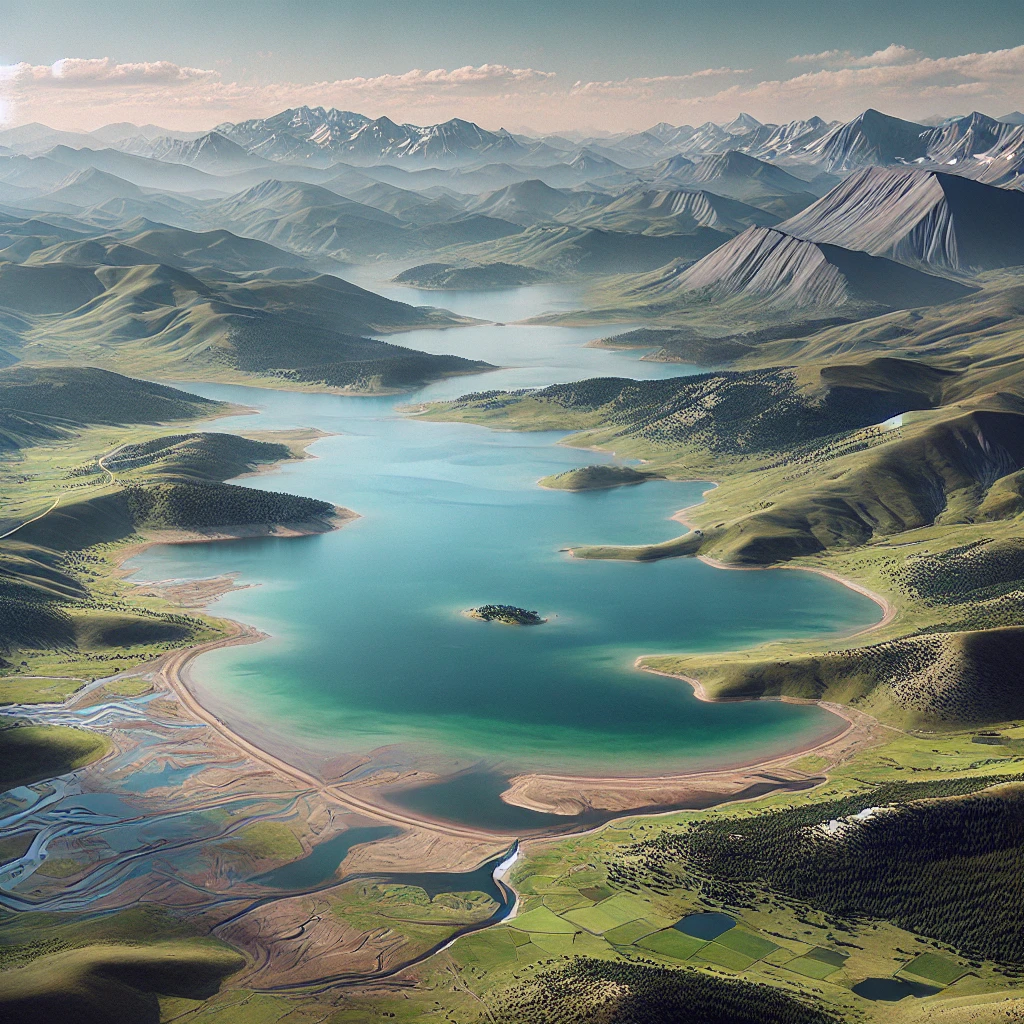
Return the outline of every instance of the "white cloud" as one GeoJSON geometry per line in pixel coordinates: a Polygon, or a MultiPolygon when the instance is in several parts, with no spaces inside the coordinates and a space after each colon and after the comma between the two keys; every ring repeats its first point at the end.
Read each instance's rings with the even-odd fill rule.
{"type": "Polygon", "coordinates": [[[803,54],[790,57],[787,62],[793,64],[813,64],[832,65],[838,61],[843,62],[848,61],[853,58],[852,51],[832,49],[813,54],[803,54]]]}
{"type": "Polygon", "coordinates": [[[285,107],[302,104],[347,106],[364,103],[373,113],[405,111],[404,116],[448,102],[453,105],[478,98],[522,95],[554,78],[553,72],[495,64],[469,65],[453,69],[414,69],[404,73],[306,83],[278,82],[263,84],[226,80],[220,71],[186,67],[163,61],[148,63],[118,63],[108,58],[66,58],[52,65],[36,66],[23,63],[0,67],[0,113],[8,123],[35,119],[66,128],[90,129],[113,120],[157,120],[169,127],[204,127],[221,120],[270,115],[285,107]]]}
{"type": "Polygon", "coordinates": [[[797,55],[788,59],[787,63],[818,65],[825,68],[866,67],[897,65],[911,63],[924,57],[920,52],[893,42],[886,47],[864,56],[857,56],[848,50],[833,49],[814,54],[797,55]]]}
{"type": "Polygon", "coordinates": [[[569,90],[569,95],[573,97],[594,96],[608,96],[653,98],[657,96],[665,96],[682,95],[687,88],[710,79],[748,74],[750,69],[743,70],[726,67],[704,69],[689,74],[646,77],[635,77],[617,80],[601,81],[575,82],[569,90]]]}
{"type": "Polygon", "coordinates": [[[180,66],[168,61],[118,64],[109,58],[88,59],[76,58],[64,58],[51,65],[35,66],[24,63],[0,66],[0,81],[23,87],[45,89],[49,87],[61,89],[84,87],[110,87],[119,89],[142,85],[160,85],[191,84],[219,79],[218,72],[180,66]]]}
{"type": "Polygon", "coordinates": [[[867,56],[851,59],[850,64],[856,67],[888,66],[909,64],[921,60],[924,56],[918,51],[894,43],[867,56]]]}
{"type": "Polygon", "coordinates": [[[10,124],[39,120],[57,127],[85,130],[113,121],[159,122],[170,128],[205,128],[222,121],[265,116],[299,104],[336,106],[423,124],[458,115],[491,126],[528,121],[545,130],[574,127],[635,130],[660,121],[728,120],[744,109],[763,120],[780,121],[816,114],[847,119],[870,105],[907,118],[964,109],[966,104],[996,112],[1021,106],[1024,77],[1024,46],[934,59],[896,42],[865,57],[837,50],[791,57],[790,63],[809,65],[806,71],[775,80],[757,80],[750,69],[719,67],[659,76],[641,76],[605,81],[563,81],[550,71],[488,63],[449,69],[415,69],[402,73],[307,83],[250,81],[243,72],[186,67],[169,62],[119,63],[109,58],[68,58],[46,66],[19,64],[0,66],[0,120],[10,124]]]}

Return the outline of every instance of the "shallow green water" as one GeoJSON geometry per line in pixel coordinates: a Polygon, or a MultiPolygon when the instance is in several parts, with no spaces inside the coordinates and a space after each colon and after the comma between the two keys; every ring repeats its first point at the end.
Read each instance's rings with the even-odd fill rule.
{"type": "MultiPolygon", "coordinates": [[[[474,426],[422,422],[395,412],[395,405],[474,390],[534,385],[598,375],[671,376],[689,368],[639,361],[636,354],[583,348],[601,329],[487,326],[401,336],[406,345],[482,356],[509,369],[431,386],[413,396],[381,399],[294,394],[220,385],[189,385],[193,391],[258,407],[262,414],[221,421],[220,429],[314,426],[337,434],[312,446],[317,459],[285,466],[254,481],[255,485],[323,498],[356,510],[363,518],[335,533],[307,538],[161,547],[135,559],[139,580],[200,577],[232,571],[261,586],[229,594],[217,603],[216,612],[256,624],[273,636],[261,644],[215,651],[198,660],[193,675],[203,700],[245,730],[332,756],[374,750],[373,763],[457,767],[479,762],[506,773],[529,767],[585,773],[650,771],[741,762],[784,750],[836,730],[838,719],[820,709],[772,703],[700,703],[684,683],[634,671],[633,660],[643,653],[734,649],[770,639],[837,632],[877,621],[880,612],[868,599],[820,576],[792,571],[729,572],[687,558],[646,564],[570,560],[559,549],[571,544],[657,541],[677,535],[682,527],[668,516],[699,499],[706,485],[660,482],[596,493],[573,494],[539,489],[540,476],[611,457],[557,445],[563,434],[497,432],[474,426]],[[551,620],[540,627],[518,628],[469,620],[459,611],[485,603],[510,603],[538,610],[551,620]]],[[[481,314],[486,297],[401,292],[395,295],[481,314]]],[[[519,316],[573,297],[550,289],[519,289],[519,316]]],[[[509,317],[515,298],[501,294],[502,316],[509,317]]]]}

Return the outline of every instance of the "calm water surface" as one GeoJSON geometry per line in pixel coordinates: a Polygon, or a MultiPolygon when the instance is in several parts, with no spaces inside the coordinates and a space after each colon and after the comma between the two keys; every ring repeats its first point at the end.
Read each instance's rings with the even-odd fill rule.
{"type": "MultiPolygon", "coordinates": [[[[821,709],[776,703],[702,704],[685,684],[635,671],[633,661],[643,653],[731,650],[771,639],[830,633],[876,622],[880,612],[870,600],[821,576],[793,571],[730,572],[687,558],[648,564],[572,560],[559,550],[575,543],[644,543],[679,535],[672,513],[699,500],[707,484],[658,482],[603,492],[575,494],[538,489],[537,478],[590,462],[615,461],[613,457],[558,445],[564,433],[507,433],[470,425],[423,422],[395,410],[401,405],[484,389],[541,385],[593,376],[668,377],[693,368],[639,361],[638,353],[585,348],[585,342],[612,332],[598,328],[478,326],[444,331],[418,331],[392,339],[417,348],[479,357],[504,367],[492,373],[445,381],[400,398],[353,398],[190,383],[192,391],[257,407],[259,415],[222,419],[213,429],[316,427],[334,434],[312,445],[316,459],[286,465],[251,482],[257,486],[317,497],[355,509],[363,518],[339,531],[315,537],[156,547],[133,561],[139,581],[236,573],[253,586],[217,601],[216,612],[255,624],[272,636],[258,645],[222,649],[199,658],[193,673],[201,698],[242,730],[328,756],[374,751],[373,762],[508,772],[534,767],[582,773],[642,772],[733,763],[780,751],[835,730],[836,718],[821,709]],[[461,610],[489,602],[522,605],[550,617],[542,627],[513,628],[466,619],[461,610]]],[[[580,302],[571,291],[545,286],[492,293],[436,293],[393,288],[393,297],[508,321],[580,302]]]]}

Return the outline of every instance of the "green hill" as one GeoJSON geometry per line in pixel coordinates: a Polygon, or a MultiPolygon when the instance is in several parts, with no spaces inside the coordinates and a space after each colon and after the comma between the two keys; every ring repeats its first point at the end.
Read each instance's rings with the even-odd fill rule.
{"type": "Polygon", "coordinates": [[[695,260],[705,256],[730,238],[729,234],[702,227],[691,233],[658,236],[565,226],[533,226],[519,233],[490,242],[454,248],[450,251],[460,259],[481,264],[510,263],[562,274],[624,274],[649,272],[676,259],[695,260]]]}
{"type": "Polygon", "coordinates": [[[223,403],[186,393],[178,389],[129,377],[110,371],[93,367],[62,367],[14,366],[0,370],[0,411],[41,416],[77,423],[135,423],[190,419],[225,411],[228,407],[223,403]]]}
{"type": "Polygon", "coordinates": [[[416,328],[454,325],[466,321],[443,311],[395,302],[328,275],[287,280],[234,278],[227,274],[210,280],[167,265],[93,266],[50,263],[36,266],[0,264],[0,305],[16,312],[5,341],[19,359],[40,363],[88,363],[136,373],[196,379],[247,380],[278,386],[317,385],[362,390],[396,390],[454,374],[483,371],[489,365],[479,361],[420,352],[364,336],[416,328]]]}
{"type": "Polygon", "coordinates": [[[80,425],[91,424],[164,422],[208,416],[227,410],[226,405],[168,387],[134,379],[93,367],[35,367],[16,365],[0,370],[0,452],[67,438],[80,425]]]}
{"type": "Polygon", "coordinates": [[[542,478],[539,482],[542,486],[553,489],[576,491],[607,489],[625,485],[631,485],[658,478],[659,474],[638,471],[628,466],[598,464],[571,470],[542,478]]]}
{"type": "Polygon", "coordinates": [[[259,240],[235,235],[223,229],[198,232],[140,220],[118,228],[116,237],[102,235],[84,240],[63,241],[48,247],[37,249],[24,261],[26,266],[42,266],[58,263],[86,266],[95,265],[125,266],[163,264],[186,270],[213,270],[241,274],[285,268],[307,270],[312,276],[312,268],[302,257],[259,240]],[[135,225],[141,228],[137,231],[130,230],[135,225]]]}
{"type": "MultiPolygon", "coordinates": [[[[856,920],[890,921],[907,930],[954,946],[966,956],[1019,966],[1024,963],[1020,906],[1015,897],[1023,858],[1024,791],[1019,775],[961,777],[955,779],[881,784],[854,794],[794,807],[765,810],[737,818],[712,817],[623,850],[669,884],[699,877],[707,894],[746,907],[767,890],[825,914],[834,930],[849,931],[856,920]]],[[[947,960],[952,980],[965,971],[947,960]]],[[[846,945],[837,966],[858,946],[846,945]]]]}
{"type": "MultiPolygon", "coordinates": [[[[111,742],[100,733],[61,726],[44,726],[5,722],[0,728],[0,792],[62,775],[93,762],[111,749],[111,742]]],[[[0,1007],[4,1001],[0,994],[0,1007]]],[[[0,992],[4,987],[0,981],[0,992]]]]}
{"type": "Polygon", "coordinates": [[[125,540],[143,530],[205,531],[296,524],[318,530],[331,528],[337,510],[327,502],[222,482],[294,456],[289,445],[221,433],[190,432],[161,434],[157,421],[191,420],[225,410],[224,405],[166,387],[91,368],[17,366],[0,372],[0,415],[8,450],[17,446],[22,491],[39,490],[39,516],[14,516],[4,525],[14,533],[0,541],[0,659],[18,650],[104,653],[121,649],[158,650],[195,639],[205,627],[199,620],[176,616],[141,614],[124,602],[96,596],[88,549],[125,540]],[[93,451],[68,474],[53,476],[49,451],[87,452],[91,443],[109,445],[112,438],[125,438],[123,443],[93,451]],[[49,445],[39,455],[50,476],[36,482],[33,445],[49,445]],[[143,424],[155,436],[135,441],[143,424]]]}
{"type": "Polygon", "coordinates": [[[1024,669],[1024,627],[1007,627],[994,629],[933,633],[902,638],[848,650],[776,660],[727,656],[704,658],[650,657],[643,664],[655,670],[699,677],[704,692],[713,699],[750,699],[779,696],[853,704],[907,727],[962,726],[1004,722],[1024,716],[1024,694],[1016,683],[1024,669]]]}
{"type": "Polygon", "coordinates": [[[936,405],[958,374],[907,360],[878,359],[867,363],[813,367],[779,367],[745,371],[727,371],[658,380],[636,381],[624,378],[599,378],[511,394],[492,392],[473,393],[434,409],[428,416],[485,423],[508,423],[538,429],[596,429],[602,440],[631,439],[662,455],[683,448],[697,461],[714,461],[723,456],[742,457],[751,453],[776,453],[832,435],[877,424],[909,409],[926,409],[936,405]]]}
{"type": "Polygon", "coordinates": [[[158,996],[173,996],[191,1000],[207,998],[216,993],[222,980],[245,965],[242,955],[218,942],[195,940],[151,941],[144,945],[102,943],[60,951],[36,958],[26,965],[0,971],[0,1009],[9,1019],[31,1024],[43,1024],[59,1017],[82,1024],[159,1024],[161,1016],[158,996]]]}

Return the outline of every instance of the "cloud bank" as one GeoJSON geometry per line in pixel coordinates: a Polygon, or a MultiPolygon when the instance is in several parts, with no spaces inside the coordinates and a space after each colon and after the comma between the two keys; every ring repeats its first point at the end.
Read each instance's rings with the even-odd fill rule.
{"type": "MultiPolygon", "coordinates": [[[[175,129],[203,129],[219,123],[263,116],[300,104],[332,106],[426,124],[456,115],[490,126],[528,123],[542,130],[569,128],[641,129],[661,120],[677,123],[729,120],[742,109],[765,121],[779,122],[816,113],[827,118],[847,118],[871,105],[908,119],[981,107],[998,114],[1024,105],[1024,46],[948,57],[931,57],[895,42],[869,55],[842,50],[796,55],[785,61],[794,74],[764,81],[752,70],[718,66],[685,73],[604,81],[568,81],[551,71],[491,64],[304,83],[231,79],[218,70],[181,66],[168,61],[119,63],[109,58],[66,58],[49,65],[12,64],[0,67],[0,122],[9,125],[37,121],[68,130],[88,130],[113,121],[155,122],[175,129]]],[[[273,55],[267,54],[264,72],[272,74],[273,55]]]]}

